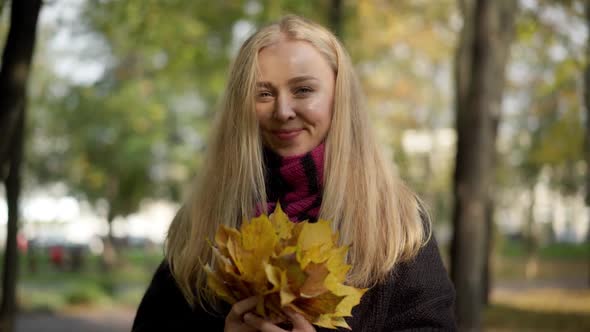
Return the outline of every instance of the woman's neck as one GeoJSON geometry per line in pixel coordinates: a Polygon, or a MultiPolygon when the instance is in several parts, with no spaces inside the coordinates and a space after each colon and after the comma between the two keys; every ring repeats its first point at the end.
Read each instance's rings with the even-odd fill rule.
{"type": "Polygon", "coordinates": [[[276,202],[280,202],[282,208],[287,214],[291,220],[296,222],[306,220],[313,222],[317,220],[321,204],[323,188],[323,171],[325,144],[322,143],[311,151],[305,154],[297,156],[281,157],[269,149],[265,148],[264,153],[266,168],[266,174],[267,208],[270,214],[274,210],[276,202]]]}

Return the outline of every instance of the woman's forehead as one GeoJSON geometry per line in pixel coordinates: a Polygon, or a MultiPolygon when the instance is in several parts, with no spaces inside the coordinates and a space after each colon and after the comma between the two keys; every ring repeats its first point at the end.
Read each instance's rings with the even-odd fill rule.
{"type": "Polygon", "coordinates": [[[328,63],[318,50],[310,43],[302,40],[293,40],[283,39],[260,50],[258,57],[258,67],[261,80],[281,79],[292,79],[296,77],[314,77],[318,78],[332,71],[328,63]]]}

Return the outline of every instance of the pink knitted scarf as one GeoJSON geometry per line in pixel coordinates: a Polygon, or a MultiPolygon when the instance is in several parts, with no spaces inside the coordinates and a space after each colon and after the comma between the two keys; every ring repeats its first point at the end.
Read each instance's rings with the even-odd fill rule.
{"type": "MultiPolygon", "coordinates": [[[[325,144],[323,143],[304,155],[286,157],[282,157],[273,152],[269,149],[265,148],[264,153],[266,172],[265,171],[267,198],[268,196],[267,208],[270,214],[274,211],[277,201],[280,202],[282,208],[289,217],[291,221],[297,222],[307,220],[311,222],[317,221],[322,200],[323,184],[323,171],[325,144]]],[[[262,209],[257,206],[257,215],[261,213],[262,209]]]]}

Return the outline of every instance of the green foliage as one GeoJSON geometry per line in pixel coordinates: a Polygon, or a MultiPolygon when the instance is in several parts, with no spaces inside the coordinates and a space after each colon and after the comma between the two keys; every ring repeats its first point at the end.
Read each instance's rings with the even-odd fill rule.
{"type": "Polygon", "coordinates": [[[99,304],[106,300],[106,295],[103,289],[99,285],[91,284],[81,284],[72,285],[70,289],[66,291],[64,297],[67,304],[72,305],[80,305],[99,304]]]}
{"type": "MultiPolygon", "coordinates": [[[[546,310],[546,311],[522,308],[517,308],[513,306],[501,304],[493,305],[485,311],[485,316],[484,325],[491,330],[508,331],[572,331],[570,332],[585,331],[590,329],[590,317],[589,312],[575,312],[559,310],[546,310]]],[[[546,301],[554,302],[556,298],[545,298],[546,301]]],[[[561,299],[567,301],[567,296],[561,299]]]]}
{"type": "Polygon", "coordinates": [[[146,93],[144,85],[124,85],[108,98],[101,94],[99,89],[83,87],[72,88],[67,97],[56,101],[52,106],[57,121],[52,123],[48,130],[48,139],[57,143],[43,151],[39,151],[37,168],[43,168],[49,179],[65,181],[70,189],[91,202],[95,202],[100,199],[106,199],[112,216],[125,215],[135,211],[143,197],[158,197],[158,179],[152,177],[153,168],[158,166],[159,161],[154,154],[155,145],[165,143],[162,127],[165,122],[165,112],[159,103],[145,103],[141,96],[146,93]]]}
{"type": "Polygon", "coordinates": [[[116,69],[115,76],[118,81],[150,79],[160,91],[183,93],[196,88],[201,96],[210,102],[217,97],[223,85],[232,39],[232,25],[244,15],[241,2],[169,1],[134,1],[121,2],[117,1],[89,1],[85,14],[90,20],[90,27],[107,41],[114,59],[116,69]]]}
{"type": "Polygon", "coordinates": [[[67,304],[62,292],[57,292],[53,289],[41,289],[37,288],[29,289],[21,287],[17,295],[17,302],[21,310],[32,312],[44,312],[53,313],[58,312],[64,308],[67,304]]]}
{"type": "Polygon", "coordinates": [[[567,195],[579,193],[584,175],[584,141],[583,114],[584,108],[580,98],[583,87],[583,45],[575,42],[570,31],[550,18],[560,13],[573,25],[582,26],[581,1],[541,1],[538,6],[525,10],[519,19],[513,57],[516,64],[527,70],[526,77],[516,77],[507,93],[522,100],[517,114],[512,114],[504,120],[513,130],[511,149],[507,150],[502,163],[504,173],[513,171],[511,167],[517,166],[519,172],[509,176],[503,175],[506,184],[512,188],[518,180],[527,187],[537,182],[541,170],[546,170],[553,188],[567,195]]]}
{"type": "Polygon", "coordinates": [[[124,306],[128,306],[134,308],[138,306],[145,293],[145,288],[141,287],[135,287],[123,289],[118,292],[114,295],[113,301],[124,306]]]}
{"type": "Polygon", "coordinates": [[[27,311],[33,311],[56,312],[74,305],[103,306],[122,305],[137,306],[157,267],[163,258],[162,253],[136,249],[127,249],[120,252],[121,265],[110,273],[106,274],[102,272],[100,256],[87,256],[84,267],[79,271],[72,271],[68,269],[58,269],[51,265],[48,255],[44,254],[38,255],[37,271],[33,272],[29,269],[26,257],[21,260],[21,266],[19,274],[21,279],[18,292],[18,299],[20,307],[27,311]]]}
{"type": "MultiPolygon", "coordinates": [[[[539,248],[538,253],[539,257],[543,259],[554,260],[562,260],[566,261],[570,260],[583,260],[590,255],[590,243],[584,243],[577,244],[569,243],[552,243],[550,244],[539,248]]],[[[524,258],[528,255],[525,241],[507,240],[502,242],[502,245],[500,249],[500,256],[508,258],[524,258]]]]}

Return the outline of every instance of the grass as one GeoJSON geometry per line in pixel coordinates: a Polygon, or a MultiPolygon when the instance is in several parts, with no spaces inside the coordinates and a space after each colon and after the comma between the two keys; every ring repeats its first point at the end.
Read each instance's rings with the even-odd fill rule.
{"type": "Polygon", "coordinates": [[[120,305],[132,307],[137,306],[150,281],[157,266],[162,261],[162,255],[157,252],[146,252],[139,250],[128,250],[120,253],[118,265],[111,271],[105,272],[101,265],[101,259],[97,256],[86,256],[83,268],[78,271],[57,268],[51,264],[47,255],[38,254],[37,272],[30,272],[25,256],[20,261],[19,287],[17,291],[18,301],[22,310],[29,311],[58,312],[72,306],[105,306],[120,305]]]}
{"type": "MultiPolygon", "coordinates": [[[[538,248],[538,255],[541,259],[556,260],[566,260],[575,261],[587,259],[590,255],[590,243],[583,243],[579,244],[571,243],[552,243],[538,248]]],[[[498,255],[505,258],[521,258],[526,256],[526,246],[523,241],[509,240],[505,240],[500,243],[498,255]]]]}
{"type": "MultiPolygon", "coordinates": [[[[494,282],[525,280],[527,281],[544,280],[570,280],[588,278],[590,257],[590,244],[578,244],[558,243],[552,244],[539,248],[538,255],[538,264],[537,273],[531,278],[526,275],[527,256],[524,243],[521,241],[509,240],[503,240],[498,243],[495,253],[492,256],[492,262],[493,278],[494,282]]],[[[449,268],[449,248],[441,245],[440,252],[446,267],[449,268]]]]}
{"type": "Polygon", "coordinates": [[[20,286],[17,295],[17,301],[21,310],[27,311],[44,312],[57,312],[65,308],[67,304],[63,293],[57,292],[53,289],[27,289],[23,290],[20,286]]]}
{"type": "Polygon", "coordinates": [[[110,303],[109,295],[109,291],[102,286],[98,284],[79,284],[72,287],[65,292],[64,293],[65,302],[69,305],[83,305],[106,304],[110,303]]]}
{"type": "MultiPolygon", "coordinates": [[[[68,282],[82,279],[99,283],[105,280],[104,270],[101,267],[101,260],[100,256],[90,255],[86,257],[84,267],[79,271],[67,270],[61,270],[52,266],[47,255],[38,256],[38,273],[32,273],[28,267],[28,263],[24,256],[20,261],[20,280],[26,283],[49,284],[68,282]]],[[[145,283],[149,281],[158,264],[163,258],[162,254],[155,252],[143,252],[140,250],[128,250],[120,253],[119,258],[119,265],[108,275],[113,279],[128,283],[145,283]]]]}
{"type": "Polygon", "coordinates": [[[526,272],[527,264],[527,259],[523,257],[516,257],[514,258],[495,258],[493,262],[494,275],[494,279],[499,282],[506,281],[525,280],[529,281],[542,280],[553,280],[560,281],[579,280],[587,277],[589,268],[588,262],[580,260],[572,260],[542,259],[538,260],[536,272],[534,276],[527,278],[526,272]]]}
{"type": "Polygon", "coordinates": [[[537,289],[517,292],[500,292],[492,295],[492,304],[485,312],[485,322],[486,330],[495,331],[590,331],[590,290],[537,289]]]}

